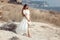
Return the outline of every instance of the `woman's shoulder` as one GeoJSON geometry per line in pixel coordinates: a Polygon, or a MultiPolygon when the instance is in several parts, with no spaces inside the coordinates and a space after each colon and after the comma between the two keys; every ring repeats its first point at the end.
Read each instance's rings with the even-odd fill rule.
{"type": "Polygon", "coordinates": [[[30,12],[30,10],[28,9],[24,9],[23,12],[30,12]]]}
{"type": "Polygon", "coordinates": [[[30,13],[29,9],[24,9],[23,12],[29,14],[30,14],[30,13]]]}
{"type": "Polygon", "coordinates": [[[29,9],[25,9],[22,11],[29,11],[29,9]]]}

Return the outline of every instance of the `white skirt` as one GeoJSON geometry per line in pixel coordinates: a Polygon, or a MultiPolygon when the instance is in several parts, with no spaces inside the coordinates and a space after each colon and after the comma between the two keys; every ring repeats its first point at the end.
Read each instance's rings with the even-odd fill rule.
{"type": "Polygon", "coordinates": [[[28,22],[26,18],[24,17],[23,19],[17,27],[16,30],[17,35],[18,34],[22,34],[27,33],[28,27],[28,22]]]}

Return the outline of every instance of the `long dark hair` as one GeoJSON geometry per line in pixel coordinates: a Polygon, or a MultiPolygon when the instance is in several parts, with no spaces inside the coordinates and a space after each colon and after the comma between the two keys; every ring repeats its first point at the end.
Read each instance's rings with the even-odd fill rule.
{"type": "Polygon", "coordinates": [[[23,10],[25,10],[27,8],[25,7],[29,5],[25,4],[22,9],[22,15],[25,16],[23,12],[23,10]]]}

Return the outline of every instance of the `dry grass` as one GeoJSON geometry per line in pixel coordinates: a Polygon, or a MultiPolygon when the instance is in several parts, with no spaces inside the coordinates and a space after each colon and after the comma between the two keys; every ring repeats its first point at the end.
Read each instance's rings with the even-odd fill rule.
{"type": "Polygon", "coordinates": [[[4,7],[0,8],[0,10],[2,10],[1,14],[2,13],[3,16],[4,14],[3,18],[4,16],[6,19],[10,20],[10,19],[13,20],[17,21],[21,20],[22,17],[20,16],[22,16],[21,13],[22,6],[10,4],[5,5],[4,3],[5,6],[1,5],[4,7]],[[6,18],[6,15],[8,17],[6,18]]]}
{"type": "Polygon", "coordinates": [[[0,0],[0,2],[5,2],[6,3],[10,0],[0,0]]]}
{"type": "Polygon", "coordinates": [[[42,10],[38,11],[40,10],[35,11],[37,10],[31,12],[33,12],[31,15],[31,17],[33,21],[44,22],[52,23],[56,25],[59,25],[60,27],[60,13],[51,11],[42,10]]]}

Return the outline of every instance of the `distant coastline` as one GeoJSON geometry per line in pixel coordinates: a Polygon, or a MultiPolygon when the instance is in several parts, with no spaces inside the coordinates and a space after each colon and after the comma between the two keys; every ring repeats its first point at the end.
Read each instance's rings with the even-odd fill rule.
{"type": "Polygon", "coordinates": [[[28,4],[30,7],[38,9],[42,9],[46,10],[57,11],[59,12],[60,11],[60,7],[49,7],[49,4],[45,1],[36,1],[38,2],[34,1],[30,2],[22,1],[22,4],[28,4]]]}

